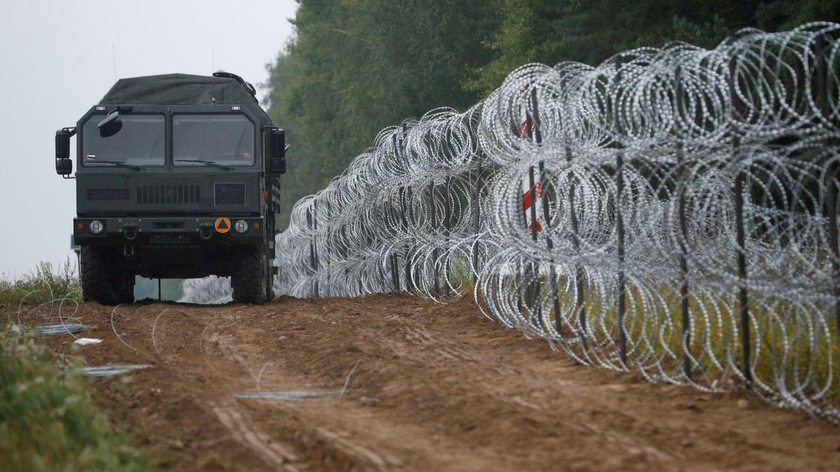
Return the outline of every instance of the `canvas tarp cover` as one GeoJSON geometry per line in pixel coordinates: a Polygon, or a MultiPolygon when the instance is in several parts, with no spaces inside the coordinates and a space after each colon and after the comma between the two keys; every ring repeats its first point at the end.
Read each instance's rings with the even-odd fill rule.
{"type": "Polygon", "coordinates": [[[103,105],[114,104],[168,105],[193,105],[212,104],[214,95],[217,104],[237,104],[248,110],[263,124],[270,125],[271,121],[245,86],[232,78],[177,74],[168,74],[164,75],[148,76],[120,79],[107,93],[99,103],[103,105]]]}

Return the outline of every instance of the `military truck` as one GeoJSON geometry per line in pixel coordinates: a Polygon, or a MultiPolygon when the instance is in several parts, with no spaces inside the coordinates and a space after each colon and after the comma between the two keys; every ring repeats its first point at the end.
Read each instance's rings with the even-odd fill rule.
{"type": "Polygon", "coordinates": [[[280,209],[280,175],[286,171],[284,130],[276,128],[257,101],[254,87],[237,75],[219,71],[211,76],[172,74],[121,79],[72,126],[56,131],[56,172],[63,177],[76,180],[77,217],[73,221],[73,238],[81,247],[81,276],[84,299],[111,305],[133,302],[135,275],[152,278],[197,278],[212,275],[231,277],[234,302],[261,304],[273,298],[275,215],[280,209]],[[76,173],[69,153],[72,136],[76,136],[76,173]]]}

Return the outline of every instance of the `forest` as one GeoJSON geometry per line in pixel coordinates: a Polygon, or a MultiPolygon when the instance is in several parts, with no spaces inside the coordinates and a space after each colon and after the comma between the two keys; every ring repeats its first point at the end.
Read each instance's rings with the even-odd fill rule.
{"type": "Polygon", "coordinates": [[[595,65],[621,51],[641,47],[659,47],[676,40],[704,47],[714,47],[731,32],[748,26],[767,31],[784,31],[811,21],[840,21],[840,0],[763,0],[743,1],[635,0],[631,1],[589,0],[301,0],[294,20],[295,36],[268,66],[269,80],[262,85],[269,114],[276,125],[286,130],[289,148],[287,173],[282,180],[282,210],[278,227],[285,228],[294,202],[325,187],[331,179],[340,174],[354,157],[370,146],[381,128],[419,117],[436,107],[451,107],[463,112],[499,86],[510,71],[526,63],[539,62],[552,65],[569,60],[595,65]]]}

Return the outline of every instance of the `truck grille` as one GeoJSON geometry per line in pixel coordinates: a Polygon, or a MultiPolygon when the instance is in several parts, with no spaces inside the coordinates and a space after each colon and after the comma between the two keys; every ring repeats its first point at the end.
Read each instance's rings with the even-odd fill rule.
{"type": "Polygon", "coordinates": [[[200,186],[184,185],[164,185],[160,186],[137,186],[136,199],[138,204],[195,204],[199,203],[200,197],[200,186]]]}

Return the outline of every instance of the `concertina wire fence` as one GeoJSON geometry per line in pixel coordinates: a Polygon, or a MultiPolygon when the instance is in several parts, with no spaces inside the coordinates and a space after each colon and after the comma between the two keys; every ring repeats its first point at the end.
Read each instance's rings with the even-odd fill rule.
{"type": "MultiPolygon", "coordinates": [[[[745,385],[765,400],[840,423],[840,257],[838,253],[838,217],[840,121],[840,24],[811,23],[784,34],[744,29],[711,51],[681,43],[623,52],[595,67],[566,61],[553,67],[533,63],[516,69],[487,99],[463,113],[444,108],[379,132],[373,148],[358,156],[327,188],[294,204],[289,228],[277,237],[278,292],[300,297],[356,296],[401,291],[442,302],[472,291],[483,313],[501,325],[547,341],[581,363],[625,371],[636,370],[651,381],[691,385],[703,391],[722,392],[745,385]]],[[[188,299],[199,301],[226,296],[230,290],[224,282],[197,281],[187,285],[188,299]]]]}

